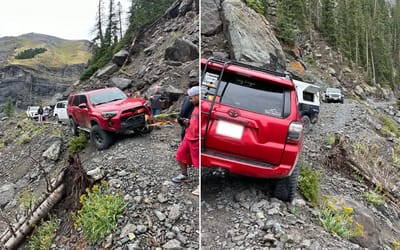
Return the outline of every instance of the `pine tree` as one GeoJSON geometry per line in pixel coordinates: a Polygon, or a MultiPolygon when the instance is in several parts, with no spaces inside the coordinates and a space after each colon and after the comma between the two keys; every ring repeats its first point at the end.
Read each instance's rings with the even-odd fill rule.
{"type": "Polygon", "coordinates": [[[4,112],[7,115],[5,116],[12,117],[14,113],[14,109],[12,101],[10,97],[9,97],[5,107],[4,112]]]}
{"type": "Polygon", "coordinates": [[[335,14],[335,1],[333,0],[323,0],[322,2],[321,19],[321,26],[320,30],[325,37],[327,38],[331,45],[336,46],[337,38],[337,20],[335,14]]]}

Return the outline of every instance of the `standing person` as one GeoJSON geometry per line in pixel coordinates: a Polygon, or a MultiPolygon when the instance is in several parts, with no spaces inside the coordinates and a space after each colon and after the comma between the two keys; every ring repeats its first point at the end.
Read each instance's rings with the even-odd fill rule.
{"type": "MultiPolygon", "coordinates": [[[[194,107],[190,120],[189,125],[187,129],[184,137],[176,153],[176,159],[180,167],[181,173],[177,176],[173,178],[173,182],[179,183],[184,182],[191,182],[191,181],[187,174],[188,166],[193,166],[198,169],[199,165],[199,93],[200,89],[199,86],[191,87],[187,92],[191,102],[193,103],[194,107]]],[[[192,193],[195,195],[199,195],[199,185],[192,193]]]]}
{"type": "MultiPolygon", "coordinates": [[[[192,111],[193,111],[194,107],[193,103],[190,101],[190,97],[187,95],[185,95],[182,103],[178,119],[178,122],[181,127],[181,140],[183,140],[185,133],[186,130],[188,126],[192,111]]],[[[198,82],[194,82],[194,81],[189,83],[188,88],[189,89],[193,87],[198,85],[198,82]]]]}
{"type": "Polygon", "coordinates": [[[139,91],[135,91],[134,94],[134,96],[132,97],[137,98],[141,98],[141,92],[139,91]]]}
{"type": "Polygon", "coordinates": [[[41,105],[40,105],[37,112],[38,114],[38,122],[41,123],[42,123],[43,119],[43,109],[41,105]]]}
{"type": "Polygon", "coordinates": [[[155,91],[155,92],[151,97],[150,95],[150,100],[152,112],[153,117],[155,115],[157,115],[161,113],[161,111],[162,104],[165,100],[165,97],[161,94],[161,90],[160,86],[156,86],[155,91]]]}

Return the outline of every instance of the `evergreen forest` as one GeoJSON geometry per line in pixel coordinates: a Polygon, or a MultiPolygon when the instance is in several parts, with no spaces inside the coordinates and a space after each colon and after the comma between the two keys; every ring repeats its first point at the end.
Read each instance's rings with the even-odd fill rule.
{"type": "MultiPolygon", "coordinates": [[[[379,84],[394,89],[399,81],[400,59],[400,0],[284,0],[276,0],[276,25],[279,39],[289,46],[299,45],[307,39],[313,42],[315,38],[315,31],[318,31],[329,44],[343,55],[343,60],[350,64],[354,64],[362,67],[366,73],[367,82],[371,85],[379,84]]],[[[268,9],[271,5],[269,0],[246,0],[248,5],[271,20],[268,9]]]]}

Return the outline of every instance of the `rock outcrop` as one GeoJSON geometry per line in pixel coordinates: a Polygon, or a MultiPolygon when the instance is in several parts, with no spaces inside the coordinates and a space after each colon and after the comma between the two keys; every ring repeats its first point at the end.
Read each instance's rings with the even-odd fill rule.
{"type": "Polygon", "coordinates": [[[206,11],[202,11],[202,20],[207,20],[202,25],[201,33],[205,39],[202,45],[203,57],[222,55],[215,53],[226,52],[230,58],[238,61],[245,62],[261,67],[265,67],[269,69],[282,71],[286,69],[285,55],[279,42],[275,36],[273,29],[265,17],[261,16],[243,2],[239,0],[226,0],[220,3],[220,1],[207,0],[202,2],[202,6],[206,11]],[[221,30],[221,23],[223,28],[221,30]]]}

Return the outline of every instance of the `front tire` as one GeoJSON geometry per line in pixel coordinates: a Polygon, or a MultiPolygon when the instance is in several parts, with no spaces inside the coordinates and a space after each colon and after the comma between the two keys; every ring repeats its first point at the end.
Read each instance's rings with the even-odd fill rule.
{"type": "Polygon", "coordinates": [[[107,148],[110,147],[113,142],[113,136],[109,132],[105,131],[98,126],[99,125],[94,125],[91,130],[90,133],[90,138],[92,142],[98,150],[102,150],[107,148]]]}
{"type": "Polygon", "coordinates": [[[280,179],[276,181],[275,189],[273,195],[277,198],[283,201],[287,201],[290,202],[294,199],[297,187],[298,178],[300,165],[297,163],[291,175],[285,178],[280,179]]]}

